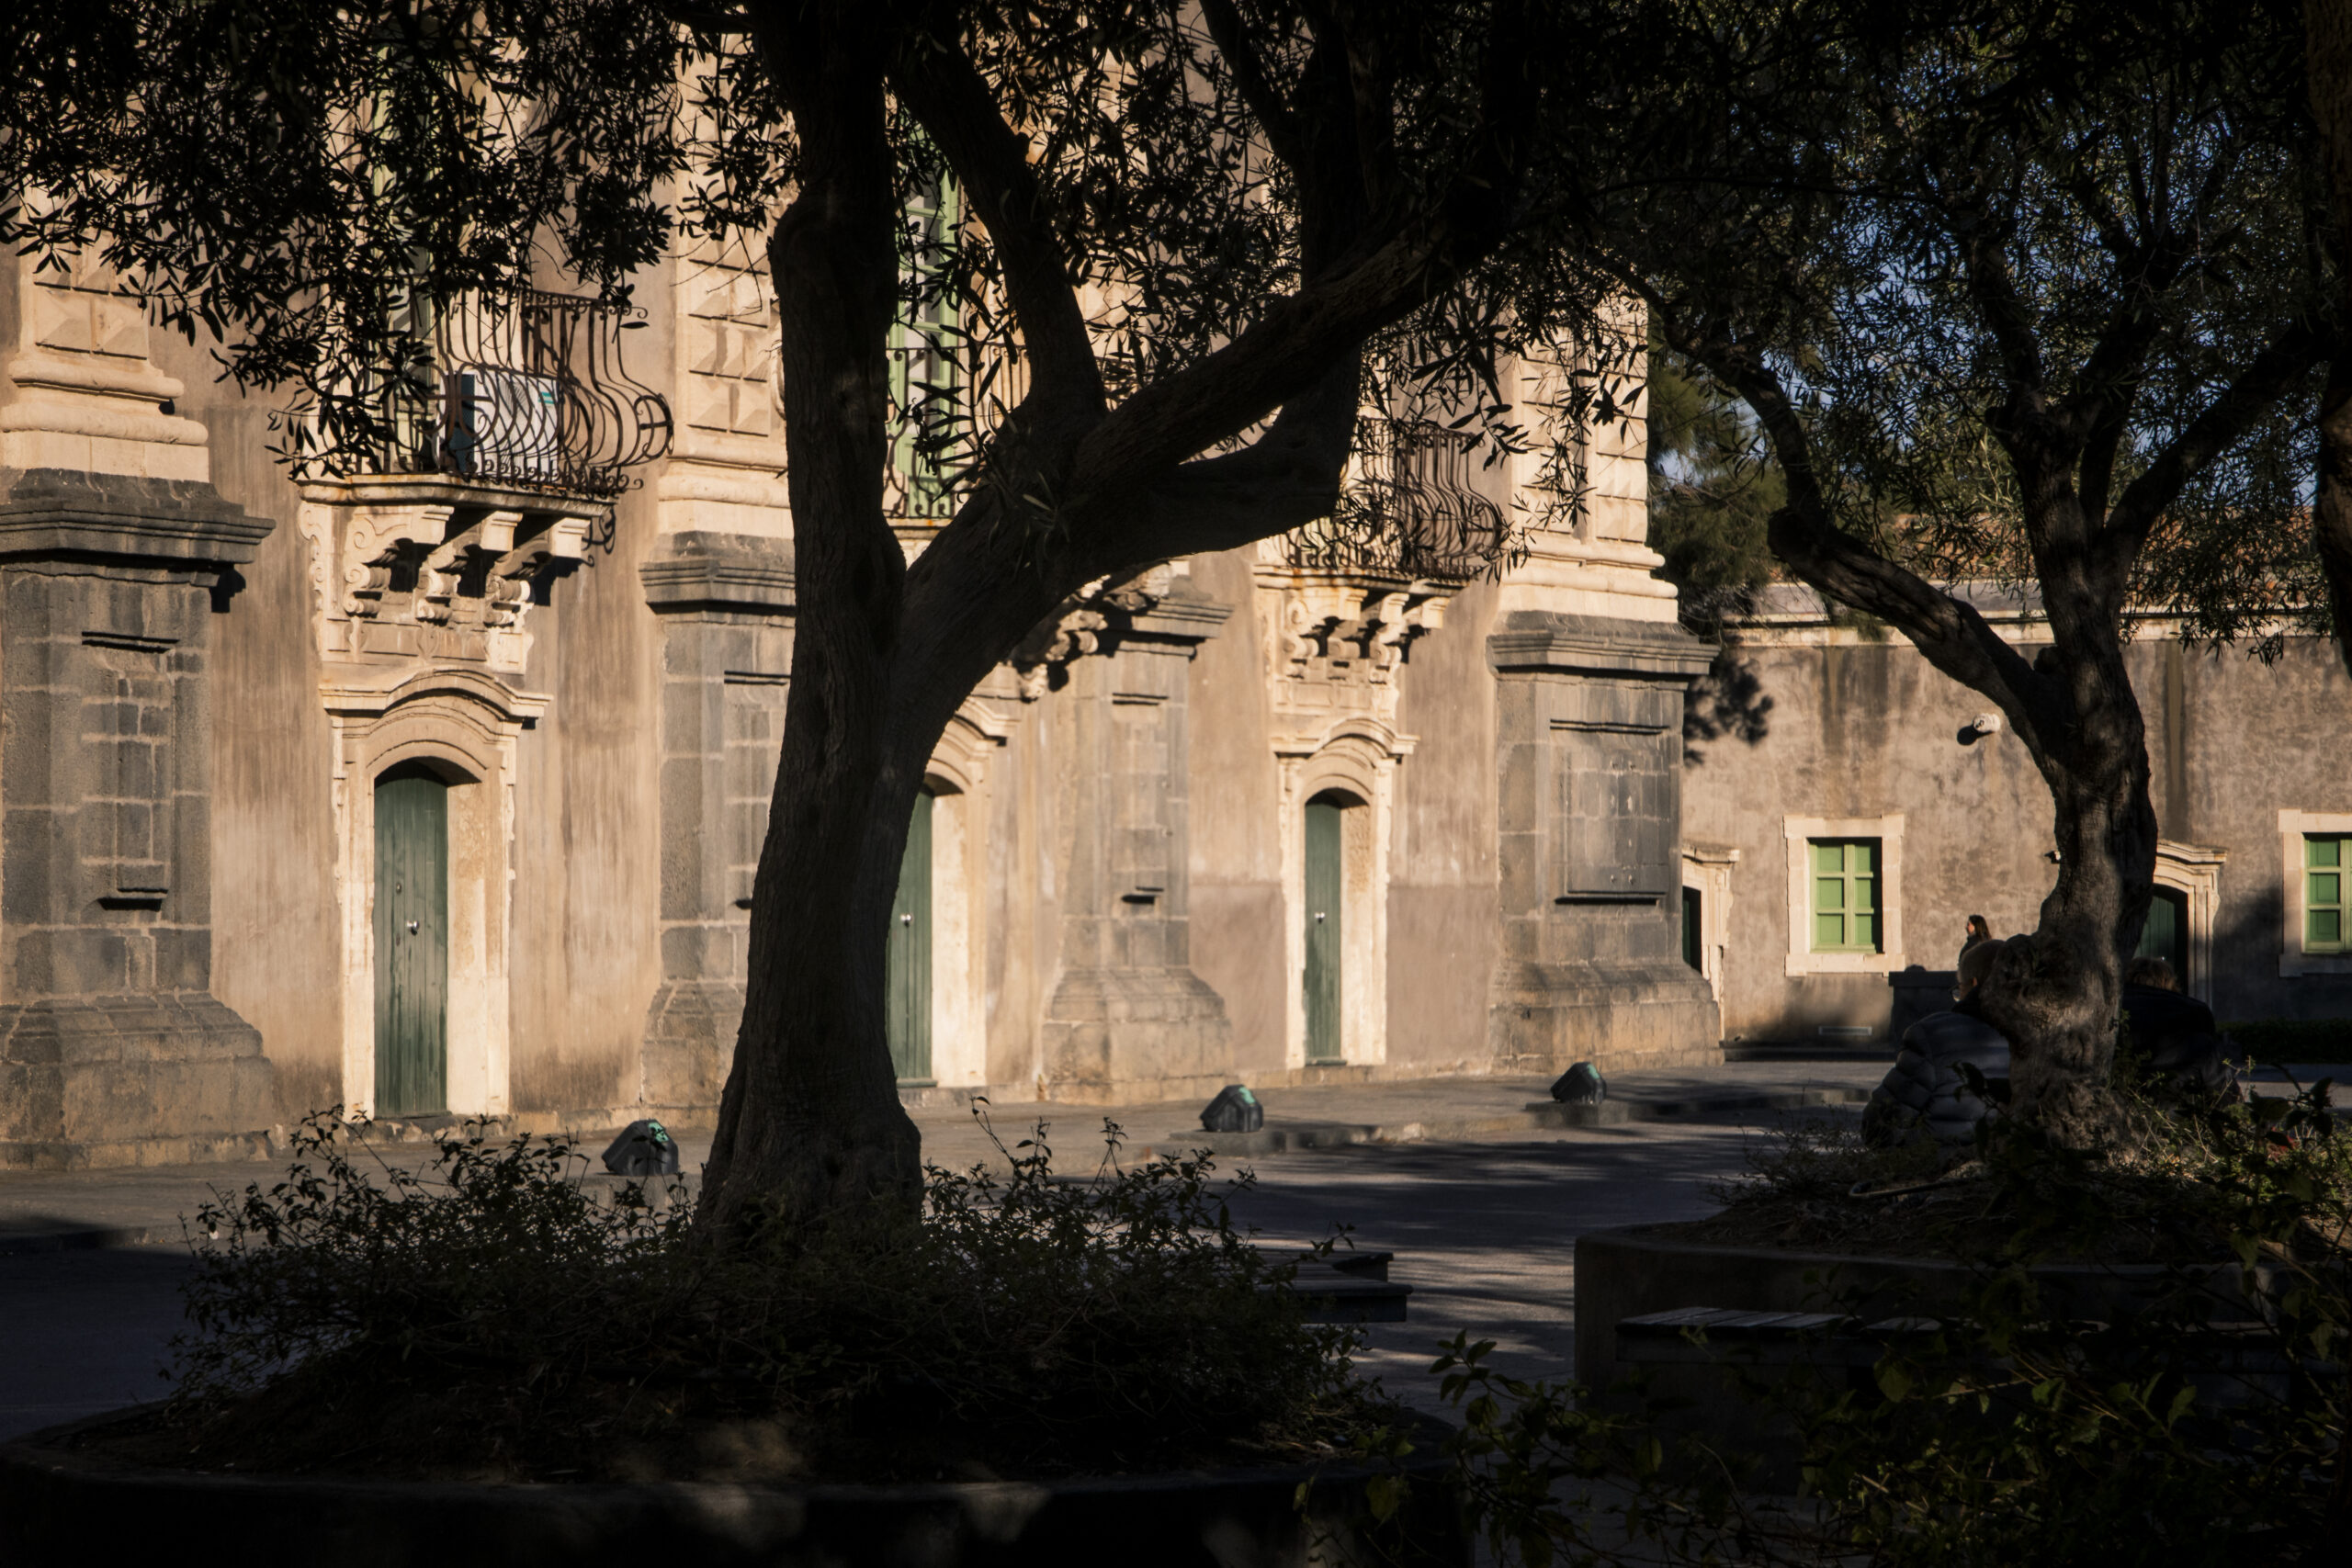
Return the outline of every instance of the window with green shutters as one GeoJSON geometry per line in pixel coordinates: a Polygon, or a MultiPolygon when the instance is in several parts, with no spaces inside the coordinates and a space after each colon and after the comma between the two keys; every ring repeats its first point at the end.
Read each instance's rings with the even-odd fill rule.
{"type": "Polygon", "coordinates": [[[2348,927],[2346,893],[2346,847],[2352,836],[2334,834],[2310,834],[2304,836],[2304,952],[2331,954],[2352,950],[2352,927],[2348,927]]]}
{"type": "Polygon", "coordinates": [[[891,397],[899,420],[892,442],[892,459],[904,497],[905,515],[910,518],[944,517],[953,512],[951,449],[960,445],[967,411],[963,408],[965,341],[952,277],[960,211],[958,193],[953,180],[944,174],[910,197],[905,214],[906,263],[904,318],[893,324],[890,355],[891,397]]]}
{"type": "Polygon", "coordinates": [[[1881,841],[1876,839],[1809,840],[1812,935],[1812,951],[1818,953],[1879,953],[1882,941],[1880,893],[1881,841]]]}

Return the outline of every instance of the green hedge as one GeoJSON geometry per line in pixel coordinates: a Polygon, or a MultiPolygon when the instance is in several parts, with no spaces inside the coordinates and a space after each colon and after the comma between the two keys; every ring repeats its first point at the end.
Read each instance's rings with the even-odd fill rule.
{"type": "Polygon", "coordinates": [[[2259,1063],[2352,1064],[2352,1019],[2289,1020],[2266,1019],[2229,1022],[2222,1026],[2223,1031],[2259,1063]]]}

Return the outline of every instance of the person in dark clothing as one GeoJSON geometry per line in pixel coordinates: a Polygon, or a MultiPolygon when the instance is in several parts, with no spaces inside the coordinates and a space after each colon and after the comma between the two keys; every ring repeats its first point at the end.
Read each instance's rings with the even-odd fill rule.
{"type": "Polygon", "coordinates": [[[1972,1142],[1977,1123],[1994,1108],[1970,1088],[1963,1064],[1981,1074],[1994,1103],[2005,1099],[2010,1066],[2009,1043],[1982,1017],[1977,993],[2002,947],[1988,937],[1963,951],[1959,966],[1959,998],[1951,1010],[1924,1016],[1905,1032],[1894,1065],[1872,1093],[1862,1116],[1862,1137],[1872,1147],[1889,1147],[1927,1136],[1947,1145],[1972,1142]]]}
{"type": "Polygon", "coordinates": [[[1967,918],[1966,931],[1960,956],[1964,959],[1967,953],[1980,945],[1993,940],[1985,916],[1972,914],[1967,918]]]}
{"type": "Polygon", "coordinates": [[[2133,1053],[2152,1077],[2185,1088],[2218,1093],[2228,1090],[2236,1082],[2226,1043],[2221,1036],[2213,1013],[2204,1003],[2182,993],[2171,964],[2161,957],[2136,957],[2127,970],[2122,999],[2125,1030],[2133,1053]]]}

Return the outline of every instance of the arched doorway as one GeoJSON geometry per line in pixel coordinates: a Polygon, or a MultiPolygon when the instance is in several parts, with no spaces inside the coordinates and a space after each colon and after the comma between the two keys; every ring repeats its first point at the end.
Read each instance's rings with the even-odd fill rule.
{"type": "Polygon", "coordinates": [[[374,1109],[379,1117],[438,1113],[447,1108],[448,889],[448,784],[427,764],[411,761],[388,770],[375,780],[375,954],[374,1109]]]}
{"type": "Polygon", "coordinates": [[[886,997],[886,1032],[897,1077],[902,1083],[932,1083],[933,953],[933,791],[927,785],[917,795],[908,832],[888,932],[886,997]]]}

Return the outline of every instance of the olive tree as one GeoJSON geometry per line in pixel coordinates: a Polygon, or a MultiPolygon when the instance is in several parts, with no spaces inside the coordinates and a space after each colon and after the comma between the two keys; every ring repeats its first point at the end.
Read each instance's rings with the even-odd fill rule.
{"type": "Polygon", "coordinates": [[[1364,6],[1315,0],[25,0],[11,16],[0,178],[12,238],[51,251],[94,245],[176,326],[219,338],[226,371],[249,387],[300,391],[310,461],[366,444],[370,411],[345,367],[402,365],[422,351],[400,328],[427,308],[550,265],[614,297],[682,235],[763,244],[774,276],[798,607],[786,728],[752,909],[747,1006],[724,1097],[703,1213],[723,1225],[757,1205],[793,1217],[915,1190],[919,1140],[896,1095],[882,1022],[887,924],[913,798],[943,728],[978,681],[1088,585],[1186,554],[1228,548],[1332,515],[1365,398],[1414,397],[1477,429],[1491,449],[1535,447],[1571,507],[1584,412],[1611,413],[1605,378],[1576,378],[1555,407],[1514,408],[1511,357],[1602,355],[1597,311],[1610,285],[1563,259],[1578,229],[1577,149],[1606,133],[1611,74],[1641,62],[1645,8],[1478,0],[1364,6]],[[958,417],[918,432],[953,511],[910,567],[890,525],[886,497],[899,417],[888,355],[895,322],[952,319],[981,373],[958,417]],[[910,207],[951,181],[966,216],[944,235],[909,222],[910,207]]]}
{"type": "MultiPolygon", "coordinates": [[[[1768,538],[1784,570],[1831,599],[1895,626],[1943,673],[1990,699],[2029,751],[2052,794],[2058,874],[2030,941],[2007,954],[1985,988],[1985,1013],[2013,1041],[2016,1106],[2064,1144],[2101,1139],[2122,972],[2146,916],[2157,840],[2143,724],[2123,657],[2132,612],[2156,606],[2181,613],[2192,636],[2275,637],[2281,624],[2324,624],[2308,507],[2312,411],[2339,318],[2314,220],[2320,206],[2303,99],[2301,14],[2283,6],[1988,4],[1957,6],[1813,6],[1818,48],[1770,78],[1731,84],[1699,127],[1664,127],[1596,199],[1595,246],[1649,306],[1658,336],[1752,410],[1786,486],[1768,538]],[[2003,638],[1949,582],[1989,574],[2037,597],[2050,642],[2031,656],[2003,638]]],[[[1735,8],[1706,8],[1678,46],[1701,60],[1758,24],[1735,8]]]]}

